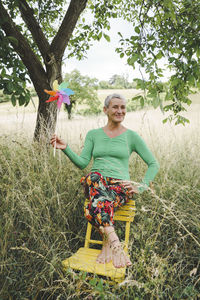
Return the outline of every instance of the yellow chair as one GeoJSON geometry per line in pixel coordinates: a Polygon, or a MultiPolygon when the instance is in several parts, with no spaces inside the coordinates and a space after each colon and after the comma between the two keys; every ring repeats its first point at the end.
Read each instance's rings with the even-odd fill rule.
{"type": "MultiPolygon", "coordinates": [[[[102,264],[96,263],[96,259],[99,254],[102,250],[90,248],[90,244],[102,244],[102,241],[96,240],[91,239],[92,226],[88,221],[84,248],[80,248],[76,253],[62,262],[64,269],[71,268],[77,270],[85,271],[89,273],[93,273],[104,276],[109,277],[114,281],[119,282],[123,281],[125,277],[126,268],[115,268],[112,263],[112,261],[106,264],[102,264]]],[[[114,215],[114,221],[122,221],[126,222],[125,232],[124,251],[128,254],[128,248],[130,229],[130,223],[134,220],[135,212],[135,201],[130,199],[128,203],[117,210],[114,215]]],[[[88,203],[86,200],[85,207],[88,203]]]]}

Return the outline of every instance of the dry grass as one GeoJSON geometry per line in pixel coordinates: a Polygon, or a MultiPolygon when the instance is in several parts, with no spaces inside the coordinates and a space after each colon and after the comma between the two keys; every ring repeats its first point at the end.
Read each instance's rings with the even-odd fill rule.
{"type": "MultiPolygon", "coordinates": [[[[131,229],[130,248],[130,253],[133,265],[128,271],[126,279],[122,284],[114,286],[106,284],[98,276],[92,279],[81,273],[76,274],[72,271],[63,273],[60,262],[83,245],[86,223],[83,216],[83,207],[84,197],[79,184],[80,177],[90,169],[79,171],[59,150],[54,159],[53,151],[32,143],[31,139],[33,134],[35,114],[31,111],[26,112],[24,118],[18,110],[18,116],[10,110],[2,123],[2,117],[5,113],[6,104],[0,106],[1,123],[0,154],[0,216],[0,243],[1,247],[0,270],[0,299],[82,299],[199,299],[199,260],[200,250],[199,246],[200,222],[199,218],[200,182],[200,160],[199,155],[200,141],[199,137],[200,117],[200,106],[196,103],[189,109],[187,116],[192,122],[185,127],[167,124],[163,125],[161,121],[163,117],[159,110],[151,110],[135,112],[127,114],[125,125],[141,134],[157,158],[160,163],[161,167],[154,184],[156,196],[146,192],[136,198],[137,210],[135,221],[131,229]]],[[[104,116],[89,118],[77,118],[71,121],[67,120],[65,114],[60,112],[58,130],[60,135],[69,142],[78,153],[82,146],[86,132],[90,129],[102,126],[106,121],[104,116]]],[[[145,164],[134,154],[131,159],[130,166],[131,177],[135,181],[140,181],[146,169],[145,164]]],[[[123,228],[117,224],[118,233],[122,238],[123,228]]]]}
{"type": "MultiPolygon", "coordinates": [[[[36,122],[38,101],[37,102],[37,98],[33,98],[34,104],[32,102],[26,107],[13,107],[11,103],[4,103],[0,104],[0,135],[8,135],[12,134],[18,138],[21,136],[25,136],[32,139],[35,126],[36,122]]],[[[59,116],[59,127],[60,133],[66,132],[67,128],[73,126],[73,136],[76,130],[76,138],[80,132],[79,128],[83,128],[83,134],[85,134],[85,130],[84,128],[88,129],[100,126],[106,122],[104,116],[94,117],[91,118],[78,116],[74,116],[73,121],[68,121],[66,112],[62,110],[59,116]]],[[[143,127],[143,124],[154,123],[155,128],[158,121],[160,127],[160,121],[167,117],[161,113],[159,109],[155,110],[144,110],[139,112],[129,113],[126,122],[127,126],[137,130],[138,128],[143,127]]],[[[198,115],[200,100],[200,94],[194,94],[189,97],[193,100],[193,105],[187,108],[188,112],[183,115],[189,118],[191,122],[198,119],[198,115]]],[[[132,89],[128,90],[99,90],[98,93],[99,99],[103,102],[103,101],[107,95],[116,92],[124,95],[128,99],[138,94],[138,90],[132,89]]],[[[166,126],[161,125],[164,131],[166,126]]]]}

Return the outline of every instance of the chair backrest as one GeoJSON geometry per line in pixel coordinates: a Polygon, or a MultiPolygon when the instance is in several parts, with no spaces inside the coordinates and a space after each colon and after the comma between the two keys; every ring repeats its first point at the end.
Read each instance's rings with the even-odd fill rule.
{"type": "MultiPolygon", "coordinates": [[[[122,221],[126,222],[125,234],[124,249],[126,251],[128,250],[128,246],[130,230],[130,224],[134,219],[136,209],[134,200],[129,200],[128,203],[121,207],[117,209],[117,210],[114,214],[114,220],[117,221],[122,221]]],[[[91,238],[92,226],[88,221],[87,228],[85,242],[85,243],[84,247],[89,248],[90,244],[102,244],[102,241],[96,240],[92,240],[91,238]]],[[[85,207],[88,203],[88,201],[86,200],[84,205],[85,207]]]]}

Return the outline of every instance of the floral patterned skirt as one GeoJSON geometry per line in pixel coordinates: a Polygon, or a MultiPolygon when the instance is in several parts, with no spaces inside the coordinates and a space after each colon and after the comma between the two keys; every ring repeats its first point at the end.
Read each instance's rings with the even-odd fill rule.
{"type": "Polygon", "coordinates": [[[117,180],[113,178],[107,177],[104,178],[100,173],[96,172],[91,172],[86,176],[81,178],[81,184],[84,186],[86,198],[89,200],[89,204],[86,207],[84,212],[85,216],[90,223],[94,226],[98,228],[101,226],[112,226],[114,223],[113,216],[114,218],[114,211],[119,207],[125,204],[129,199],[128,190],[121,186],[117,180]]]}

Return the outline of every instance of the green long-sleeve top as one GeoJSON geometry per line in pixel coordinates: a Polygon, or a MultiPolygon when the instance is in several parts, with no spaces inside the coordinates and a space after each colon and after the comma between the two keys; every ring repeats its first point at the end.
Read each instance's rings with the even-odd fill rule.
{"type": "Polygon", "coordinates": [[[140,193],[141,192],[148,188],[150,182],[153,180],[157,173],[159,168],[159,164],[141,137],[137,133],[133,131],[128,129],[121,134],[113,138],[111,138],[104,132],[103,128],[90,130],[87,134],[85,140],[84,147],[80,155],[75,154],[68,145],[63,151],[75,165],[81,169],[84,169],[88,165],[92,158],[93,158],[92,172],[99,172],[105,177],[110,177],[118,179],[126,180],[130,180],[129,169],[129,158],[132,152],[136,152],[144,161],[148,166],[147,170],[141,184],[142,184],[139,188],[140,193]]]}

